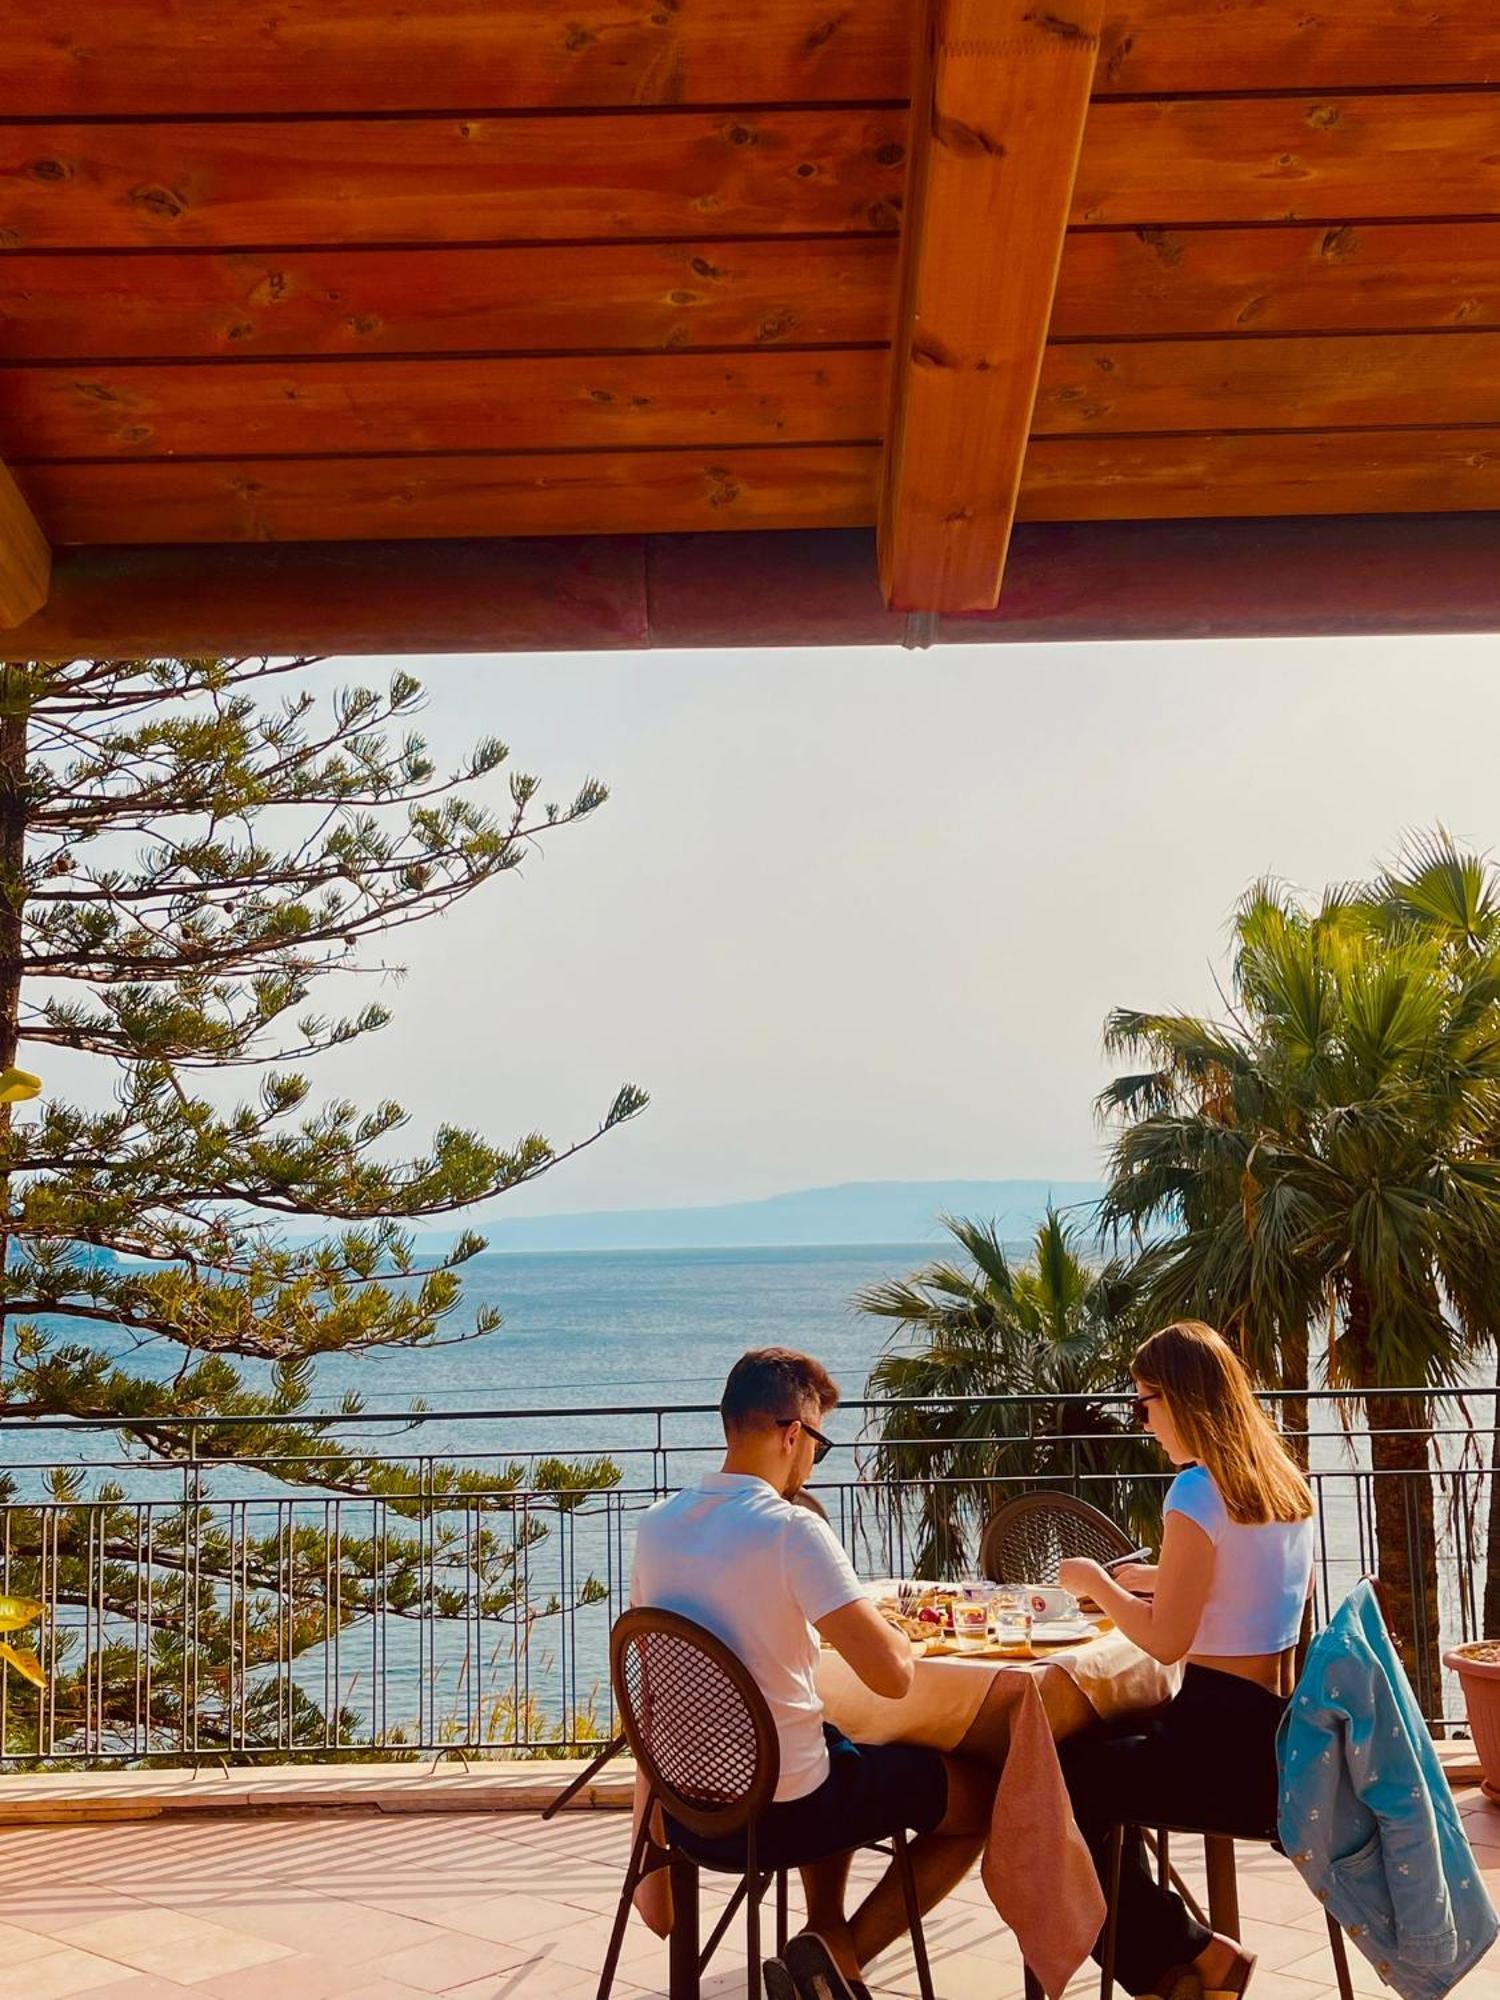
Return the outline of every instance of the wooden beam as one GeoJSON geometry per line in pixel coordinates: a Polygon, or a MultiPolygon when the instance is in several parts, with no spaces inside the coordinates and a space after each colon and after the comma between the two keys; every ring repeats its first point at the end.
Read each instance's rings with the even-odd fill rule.
{"type": "MultiPolygon", "coordinates": [[[[1066,244],[1051,329],[1053,339],[1241,333],[1411,331],[1429,328],[1500,327],[1500,222],[1480,221],[1073,231],[1066,244]]],[[[8,261],[0,258],[0,285],[8,261]]]]}
{"type": "Polygon", "coordinates": [[[873,520],[879,454],[876,445],[771,446],[720,449],[535,453],[413,457],[295,458],[35,464],[22,470],[27,492],[55,544],[428,539],[470,536],[592,535],[671,530],[864,526],[873,520]]]}
{"type": "Polygon", "coordinates": [[[42,15],[7,17],[7,102],[12,115],[95,116],[255,114],[279,111],[443,111],[463,106],[501,109],[878,100],[904,95],[908,58],[905,0],[758,0],[750,10],[739,0],[566,0],[431,0],[399,9],[386,0],[192,0],[188,8],[162,0],[48,0],[42,15]]]}
{"type": "Polygon", "coordinates": [[[483,248],[336,248],[212,253],[155,251],[0,255],[0,359],[249,358],[275,356],[589,351],[600,348],[678,353],[700,347],[835,346],[888,340],[897,248],[895,236],[832,235],[787,241],[777,238],[483,248]]]}
{"type": "Polygon", "coordinates": [[[881,585],[888,602],[899,608],[941,612],[989,608],[998,598],[1089,98],[1103,0],[1061,0],[1046,12],[1023,0],[928,0],[913,88],[912,141],[879,520],[881,585]]]}
{"type": "MultiPolygon", "coordinates": [[[[911,0],[757,0],[694,0],[686,7],[639,0],[438,0],[396,9],[386,0],[322,0],[294,7],[271,0],[192,0],[191,8],[150,0],[49,0],[45,6],[12,9],[6,21],[7,106],[16,117],[108,117],[318,112],[445,111],[456,103],[500,109],[873,100],[903,96],[909,87],[911,0]]],[[[1295,0],[1216,0],[1208,17],[1200,0],[1109,0],[1097,89],[1142,94],[1441,85],[1500,81],[1500,17],[1491,0],[1444,0],[1440,8],[1404,0],[1343,0],[1313,10],[1295,0]]]]}
{"type": "MultiPolygon", "coordinates": [[[[0,647],[8,658],[274,653],[441,654],[796,645],[896,645],[909,635],[908,621],[881,603],[870,531],[830,531],[509,541],[94,548],[58,551],[51,601],[0,647]]],[[[994,613],[938,620],[933,637],[961,644],[1495,631],[1500,628],[1500,513],[1393,517],[1104,523],[1017,528],[1003,601],[994,613]]]]}
{"type": "Polygon", "coordinates": [[[707,227],[727,235],[895,232],[904,171],[907,114],[904,106],[833,108],[451,117],[44,125],[0,124],[0,244],[4,249],[262,246],[700,238],[707,227]]]}
{"type": "MultiPolygon", "coordinates": [[[[1500,332],[1241,337],[1072,343],[1048,349],[1032,424],[1034,437],[1182,432],[1258,432],[1373,428],[1383,426],[1500,425],[1500,332]]],[[[29,433],[19,423],[11,435],[20,439],[29,433]]]]}
{"type": "MultiPolygon", "coordinates": [[[[605,327],[610,348],[681,353],[704,347],[838,346],[888,340],[898,247],[895,236],[839,236],[506,247],[195,252],[9,253],[0,257],[0,360],[11,361],[593,351],[605,327]]],[[[1053,340],[1276,332],[1364,332],[1500,326],[1500,222],[1471,221],[1071,231],[1066,241],[1050,330],[1053,340]]]]}
{"type": "Polygon", "coordinates": [[[1020,518],[1033,521],[1158,520],[1195,517],[1414,513],[1500,510],[1500,434],[1494,428],[1319,432],[1218,436],[1038,439],[1028,455],[1020,518]]]}
{"type": "Polygon", "coordinates": [[[1096,88],[1101,92],[1168,94],[1220,91],[1289,90],[1500,82],[1500,16],[1491,0],[1445,0],[1440,9],[1403,0],[1342,0],[1324,9],[1311,9],[1297,0],[1216,0],[1207,14],[1201,0],[1110,0],[1096,88]]]}
{"type": "Polygon", "coordinates": [[[1162,225],[1198,223],[1311,221],[1338,224],[1374,219],[1500,216],[1500,92],[1457,90],[1358,96],[1101,101],[1091,117],[1076,184],[1072,220],[1077,225],[1162,225]]]}
{"type": "Polygon", "coordinates": [[[22,493],[4,465],[0,463],[0,629],[16,626],[28,619],[46,603],[49,589],[51,549],[22,493]]]}
{"type": "MultiPolygon", "coordinates": [[[[904,106],[414,118],[0,125],[0,246],[6,251],[598,241],[736,236],[894,233],[898,225],[909,119],[904,106]]],[[[1500,216],[1500,91],[1454,89],[1383,94],[1103,100],[1093,106],[1079,163],[1071,221],[1080,226],[1150,227],[1212,223],[1347,222],[1500,216]]],[[[990,18],[1026,14],[1022,0],[951,0],[990,18]]],[[[1051,15],[1036,9],[1027,34],[1045,36],[1051,15]]]]}
{"type": "Polygon", "coordinates": [[[199,363],[0,367],[0,427],[15,465],[38,459],[482,451],[584,450],[869,441],[880,436],[886,358],[879,348],[664,355],[254,361],[216,366],[199,363]]]}

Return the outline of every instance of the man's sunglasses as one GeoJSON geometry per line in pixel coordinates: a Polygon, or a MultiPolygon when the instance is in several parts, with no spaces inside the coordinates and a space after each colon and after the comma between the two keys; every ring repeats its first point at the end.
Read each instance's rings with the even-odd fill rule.
{"type": "Polygon", "coordinates": [[[822,1433],[804,1419],[799,1417],[788,1417],[775,1420],[779,1428],[787,1428],[795,1424],[800,1424],[803,1430],[814,1442],[814,1465],[821,1464],[833,1447],[834,1441],[822,1433]]]}

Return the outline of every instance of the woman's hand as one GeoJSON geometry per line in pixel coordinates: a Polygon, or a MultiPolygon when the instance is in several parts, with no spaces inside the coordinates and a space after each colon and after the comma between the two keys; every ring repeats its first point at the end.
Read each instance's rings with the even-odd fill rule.
{"type": "Polygon", "coordinates": [[[1099,1585],[1108,1582],[1107,1572],[1095,1561],[1085,1558],[1065,1558],[1060,1564],[1058,1578],[1059,1586],[1068,1591],[1076,1598],[1090,1598],[1097,1602],[1099,1585]]]}
{"type": "Polygon", "coordinates": [[[1120,1566],[1110,1572],[1116,1582],[1133,1596],[1154,1597],[1159,1571],[1157,1564],[1133,1563],[1120,1566]]]}

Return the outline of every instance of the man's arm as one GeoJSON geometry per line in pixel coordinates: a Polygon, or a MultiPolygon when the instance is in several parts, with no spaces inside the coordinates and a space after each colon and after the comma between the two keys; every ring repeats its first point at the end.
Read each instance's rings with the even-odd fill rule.
{"type": "Polygon", "coordinates": [[[885,1620],[866,1597],[845,1604],[816,1621],[816,1630],[846,1661],[860,1680],[876,1694],[897,1700],[908,1692],[915,1674],[910,1640],[885,1620]]]}

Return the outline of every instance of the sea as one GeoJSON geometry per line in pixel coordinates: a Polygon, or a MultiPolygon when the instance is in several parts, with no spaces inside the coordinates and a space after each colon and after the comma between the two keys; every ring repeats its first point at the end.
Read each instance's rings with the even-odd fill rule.
{"type": "MultiPolygon", "coordinates": [[[[517,1557],[529,1567],[529,1602],[554,1608],[521,1690],[521,1650],[512,1639],[506,1656],[512,1694],[539,1697],[548,1714],[561,1715],[599,1697],[610,1609],[621,1601],[635,1516],[656,1491],[672,1490],[717,1464],[723,1442],[715,1408],[725,1374],[746,1348],[789,1344],[817,1355],[855,1405],[893,1328],[854,1303],[862,1287],[916,1271],[938,1251],[929,1244],[482,1254],[464,1266],[464,1299],[444,1330],[446,1345],[321,1357],[307,1412],[335,1412],[352,1393],[374,1420],[339,1433],[347,1444],[410,1462],[509,1467],[519,1486],[530,1487],[543,1461],[608,1458],[619,1481],[615,1499],[561,1515],[549,1507],[538,1545],[517,1557]],[[504,1325],[480,1338],[458,1340],[480,1306],[500,1309],[504,1325]],[[555,1615],[570,1602],[590,1607],[574,1624],[555,1615]],[[418,1404],[433,1414],[414,1424],[409,1415],[418,1404]],[[591,1578],[603,1593],[590,1605],[591,1578]]],[[[439,1718],[472,1706],[476,1641],[463,1617],[425,1654],[420,1634],[403,1629],[385,1651],[383,1673],[407,1741],[431,1740],[439,1718]]],[[[130,1499],[182,1497],[181,1471],[150,1467],[135,1451],[123,1465],[112,1434],[6,1427],[0,1433],[0,1467],[18,1478],[23,1497],[42,1495],[43,1465],[116,1463],[115,1477],[130,1499]]],[[[1348,1587],[1369,1561],[1347,1474],[1367,1461],[1358,1434],[1327,1436],[1313,1447],[1323,1509],[1323,1556],[1330,1581],[1348,1587]]],[[[841,1447],[816,1477],[863,1573],[885,1573],[893,1557],[853,1545],[863,1412],[844,1406],[825,1425],[841,1447]]],[[[234,1505],[252,1503],[242,1522],[264,1533],[277,1504],[261,1496],[288,1490],[259,1472],[215,1469],[201,1490],[232,1524],[234,1505]]],[[[301,1662],[297,1676],[315,1697],[347,1687],[348,1671],[319,1655],[301,1662]]],[[[163,1343],[132,1351],[129,1366],[164,1380],[182,1363],[181,1350],[163,1343]]],[[[328,1506],[302,1488],[295,1519],[323,1527],[328,1506]]],[[[363,1534],[357,1503],[345,1501],[344,1533],[363,1534]]],[[[112,1336],[90,1327],[88,1337],[105,1346],[112,1336]]]]}

